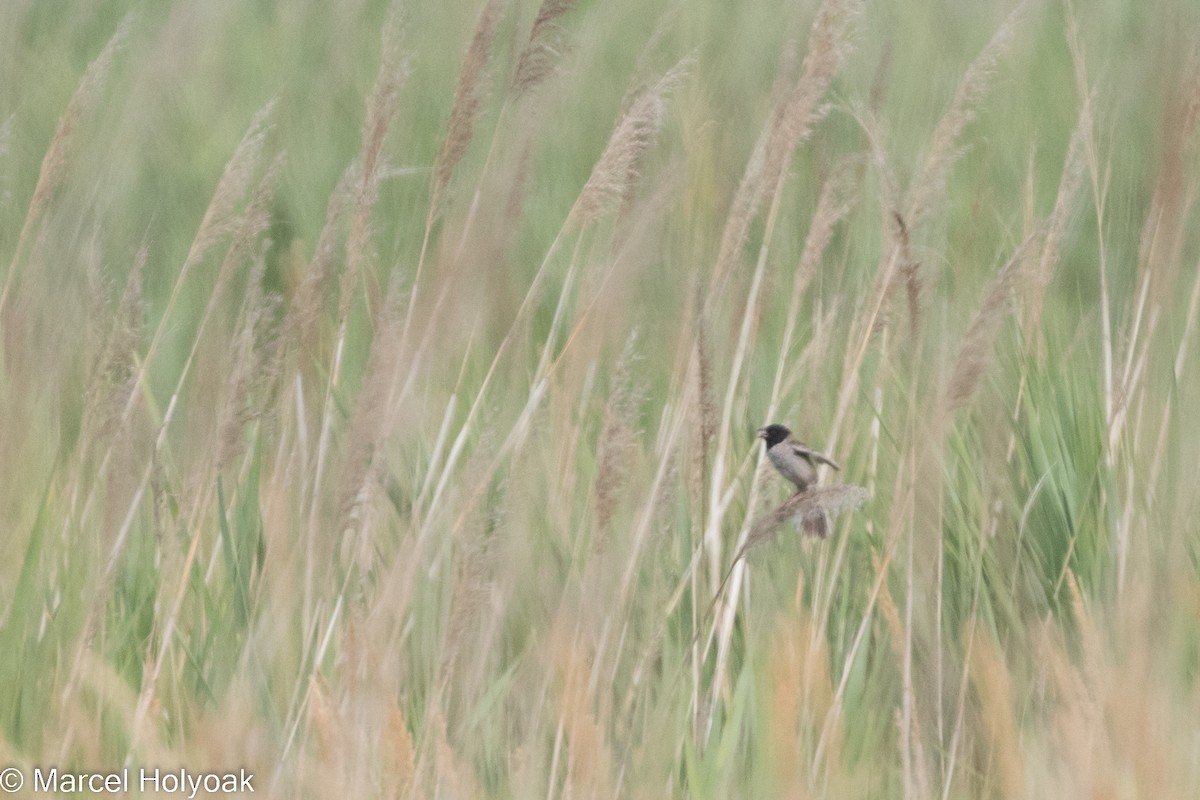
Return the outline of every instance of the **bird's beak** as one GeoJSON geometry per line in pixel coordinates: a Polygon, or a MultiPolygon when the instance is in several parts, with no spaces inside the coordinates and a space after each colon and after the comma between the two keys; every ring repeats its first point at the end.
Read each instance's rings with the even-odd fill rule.
{"type": "Polygon", "coordinates": [[[766,428],[759,428],[757,431],[756,438],[765,439],[766,437],[766,428]]]}

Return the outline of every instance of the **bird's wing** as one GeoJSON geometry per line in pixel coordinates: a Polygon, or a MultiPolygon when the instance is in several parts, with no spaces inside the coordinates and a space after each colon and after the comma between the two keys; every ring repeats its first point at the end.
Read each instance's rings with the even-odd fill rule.
{"type": "Polygon", "coordinates": [[[791,440],[789,444],[793,453],[798,456],[807,460],[811,463],[815,462],[827,464],[835,470],[840,472],[840,467],[825,455],[810,448],[806,445],[796,440],[791,440]]]}

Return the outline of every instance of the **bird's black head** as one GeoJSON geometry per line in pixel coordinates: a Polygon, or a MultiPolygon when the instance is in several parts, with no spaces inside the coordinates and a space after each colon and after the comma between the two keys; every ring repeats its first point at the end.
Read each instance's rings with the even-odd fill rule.
{"type": "Polygon", "coordinates": [[[791,435],[791,431],[785,426],[780,424],[771,424],[763,428],[760,428],[757,433],[758,437],[764,440],[765,444],[768,449],[785,440],[791,435]]]}

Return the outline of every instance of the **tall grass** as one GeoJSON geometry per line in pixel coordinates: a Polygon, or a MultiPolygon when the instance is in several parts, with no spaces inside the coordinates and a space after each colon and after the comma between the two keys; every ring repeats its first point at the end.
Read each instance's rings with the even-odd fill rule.
{"type": "Polygon", "coordinates": [[[1195,796],[1200,790],[1200,631],[1196,463],[1200,463],[1197,227],[1200,34],[1185,1],[1125,8],[1026,2],[967,12],[952,3],[581,4],[486,1],[459,7],[359,0],[330,15],[320,4],[169,4],[126,16],[123,2],[61,14],[17,2],[0,11],[0,371],[0,766],[73,770],[152,767],[254,772],[256,791],[279,797],[924,797],[1195,796]],[[783,422],[843,466],[811,494],[790,499],[753,437],[766,422],[783,422]],[[834,512],[828,540],[801,537],[801,516],[834,512]]]}

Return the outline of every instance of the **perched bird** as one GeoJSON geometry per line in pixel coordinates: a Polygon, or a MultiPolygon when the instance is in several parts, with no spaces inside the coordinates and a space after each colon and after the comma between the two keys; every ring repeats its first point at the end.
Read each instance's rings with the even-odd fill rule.
{"type": "MultiPolygon", "coordinates": [[[[840,472],[840,467],[829,458],[795,439],[788,427],[778,424],[771,424],[758,430],[757,437],[763,439],[769,460],[778,472],[795,486],[797,495],[805,492],[816,482],[818,464],[825,464],[840,472]]],[[[823,513],[816,516],[807,516],[802,520],[805,532],[824,538],[828,528],[827,519],[823,513]]]]}

